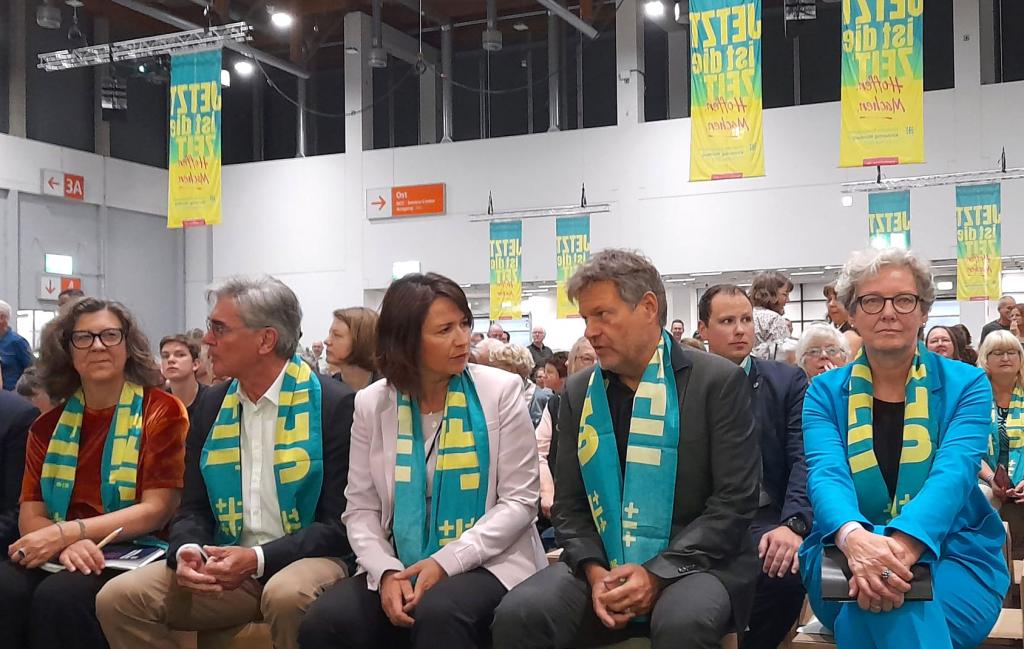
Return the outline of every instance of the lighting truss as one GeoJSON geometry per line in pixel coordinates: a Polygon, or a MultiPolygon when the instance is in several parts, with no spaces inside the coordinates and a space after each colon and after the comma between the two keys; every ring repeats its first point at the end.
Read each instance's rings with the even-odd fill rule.
{"type": "Polygon", "coordinates": [[[506,210],[477,213],[469,213],[470,222],[509,221],[533,218],[587,215],[610,212],[610,203],[599,203],[584,206],[576,205],[506,210]]]}
{"type": "Polygon", "coordinates": [[[1024,179],[1024,168],[1004,168],[1000,169],[949,173],[897,178],[879,178],[875,180],[848,182],[841,185],[842,193],[890,191],[939,186],[979,184],[1024,179]]]}
{"type": "Polygon", "coordinates": [[[38,68],[48,71],[54,71],[93,66],[109,63],[176,53],[188,50],[219,45],[225,41],[244,42],[251,40],[252,27],[243,21],[224,25],[219,25],[161,35],[106,44],[40,54],[38,68]]]}

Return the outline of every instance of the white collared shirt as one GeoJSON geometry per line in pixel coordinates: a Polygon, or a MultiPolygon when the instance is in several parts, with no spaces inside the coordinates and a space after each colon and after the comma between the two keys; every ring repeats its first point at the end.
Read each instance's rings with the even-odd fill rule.
{"type": "MultiPolygon", "coordinates": [[[[242,478],[243,525],[239,546],[253,548],[257,557],[257,571],[253,576],[258,579],[263,576],[265,565],[263,551],[260,545],[283,537],[285,533],[281,517],[274,468],[274,451],[279,401],[287,363],[276,379],[262,396],[254,404],[240,386],[238,392],[240,408],[240,462],[242,478]]],[[[180,546],[178,556],[186,548],[200,548],[197,544],[190,543],[180,546]]]]}

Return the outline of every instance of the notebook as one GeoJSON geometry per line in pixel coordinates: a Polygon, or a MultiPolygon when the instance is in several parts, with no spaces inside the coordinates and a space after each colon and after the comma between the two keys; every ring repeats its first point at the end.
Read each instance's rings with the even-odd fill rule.
{"type": "MultiPolygon", "coordinates": [[[[163,548],[124,543],[126,544],[111,544],[102,549],[104,557],[106,568],[125,571],[132,570],[145,566],[162,558],[166,554],[163,548]]],[[[52,562],[48,562],[40,567],[48,572],[55,573],[65,569],[63,565],[52,562]]]]}

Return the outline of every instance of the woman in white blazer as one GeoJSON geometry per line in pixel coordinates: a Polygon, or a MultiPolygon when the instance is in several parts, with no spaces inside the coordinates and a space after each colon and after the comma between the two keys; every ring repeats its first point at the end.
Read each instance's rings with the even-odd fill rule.
{"type": "Polygon", "coordinates": [[[487,645],[493,612],[506,592],[546,565],[535,526],[539,499],[537,451],[531,419],[521,398],[521,379],[505,370],[468,364],[472,314],[463,291],[450,279],[433,273],[409,275],[392,283],[384,298],[378,325],[377,362],[384,377],[357,394],[352,432],[346,510],[342,518],[359,567],[356,577],[339,582],[315,601],[304,618],[299,636],[303,649],[337,648],[370,649],[385,646],[408,646],[418,649],[466,649],[487,645]]]}

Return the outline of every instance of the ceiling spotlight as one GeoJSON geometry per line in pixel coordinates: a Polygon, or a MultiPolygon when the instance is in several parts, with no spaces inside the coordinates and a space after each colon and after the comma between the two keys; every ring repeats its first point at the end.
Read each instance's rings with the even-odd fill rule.
{"type": "Polygon", "coordinates": [[[689,25],[689,4],[688,0],[680,0],[674,3],[674,18],[677,24],[685,25],[689,25]]]}
{"type": "Polygon", "coordinates": [[[345,46],[344,52],[349,55],[359,55],[359,48],[354,46],[345,46]]]}
{"type": "Polygon", "coordinates": [[[231,79],[230,72],[226,69],[221,69],[221,83],[222,87],[230,87],[231,83],[231,79]]]}
{"type": "Polygon", "coordinates": [[[663,16],[665,12],[665,8],[662,0],[647,0],[644,5],[644,9],[647,16],[651,18],[659,18],[663,16]]]}
{"type": "Polygon", "coordinates": [[[39,27],[47,29],[59,29],[61,26],[61,11],[59,7],[55,6],[44,0],[44,2],[37,7],[36,18],[36,22],[39,27]]]}
{"type": "Polygon", "coordinates": [[[271,14],[271,21],[273,25],[279,29],[286,29],[292,26],[293,20],[292,15],[286,12],[276,11],[271,14]]]}
{"type": "Polygon", "coordinates": [[[513,24],[513,29],[520,32],[527,31],[528,27],[525,22],[520,21],[513,24]]]}
{"type": "Polygon", "coordinates": [[[254,71],[254,66],[249,60],[239,60],[233,66],[236,73],[243,77],[251,76],[254,71]]]}
{"type": "Polygon", "coordinates": [[[853,196],[849,194],[844,194],[841,198],[841,203],[843,207],[851,207],[853,204],[853,196]]]}
{"type": "Polygon", "coordinates": [[[143,74],[146,73],[146,68],[145,64],[140,64],[137,69],[139,73],[143,74]]]}

